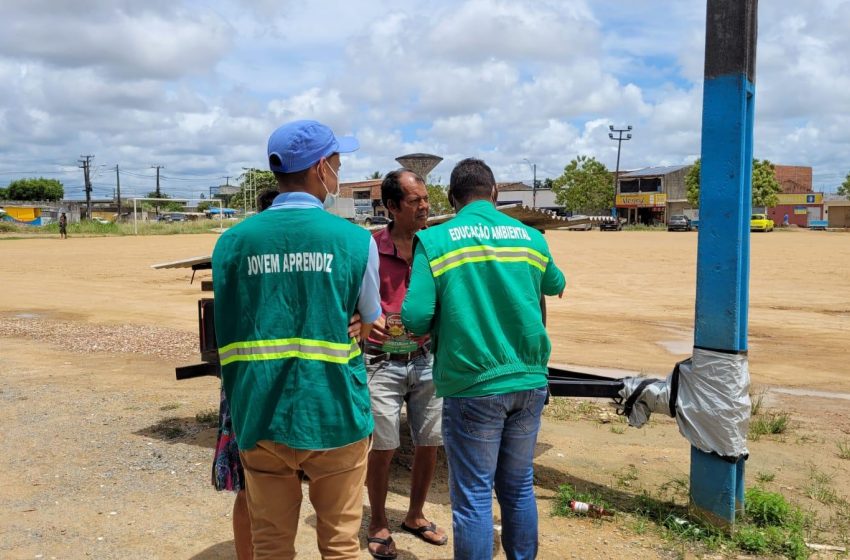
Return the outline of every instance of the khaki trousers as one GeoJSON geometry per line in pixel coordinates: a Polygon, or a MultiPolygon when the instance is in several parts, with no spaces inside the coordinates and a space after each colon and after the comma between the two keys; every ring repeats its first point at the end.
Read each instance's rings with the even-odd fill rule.
{"type": "Polygon", "coordinates": [[[315,510],[318,548],[324,560],[355,560],[361,558],[358,536],[361,523],[363,500],[362,496],[370,441],[368,437],[345,447],[323,451],[300,450],[267,440],[260,441],[255,448],[240,453],[246,477],[247,497],[255,560],[275,559],[288,560],[295,558],[295,542],[302,499],[301,483],[297,471],[302,470],[309,478],[309,499],[315,510]]]}

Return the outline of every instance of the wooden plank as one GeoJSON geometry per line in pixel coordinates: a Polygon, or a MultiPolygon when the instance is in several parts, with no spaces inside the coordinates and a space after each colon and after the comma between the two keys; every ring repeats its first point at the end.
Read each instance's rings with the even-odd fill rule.
{"type": "Polygon", "coordinates": [[[191,268],[194,264],[203,264],[211,262],[211,256],[207,255],[208,256],[200,256],[187,258],[182,260],[151,265],[151,268],[156,269],[187,268],[191,268]]]}

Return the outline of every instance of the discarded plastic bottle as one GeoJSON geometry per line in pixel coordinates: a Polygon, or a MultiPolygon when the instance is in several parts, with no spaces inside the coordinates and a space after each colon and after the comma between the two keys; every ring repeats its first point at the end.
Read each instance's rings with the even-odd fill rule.
{"type": "Polygon", "coordinates": [[[575,500],[571,500],[569,506],[572,511],[579,514],[586,514],[591,517],[613,516],[613,513],[605,509],[601,506],[575,500]]]}

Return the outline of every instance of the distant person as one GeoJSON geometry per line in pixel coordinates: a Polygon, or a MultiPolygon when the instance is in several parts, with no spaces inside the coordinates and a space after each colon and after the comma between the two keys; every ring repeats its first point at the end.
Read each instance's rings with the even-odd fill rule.
{"type": "Polygon", "coordinates": [[[317,544],[322,559],[360,559],[359,533],[363,510],[362,497],[370,439],[373,428],[365,365],[357,340],[348,333],[349,318],[358,310],[362,318],[361,338],[366,338],[380,312],[377,246],[368,231],[322,210],[333,205],[339,193],[340,154],[356,150],[359,145],[355,138],[337,138],[329,128],[315,121],[296,121],[279,127],[268,140],[268,160],[281,192],[270,208],[228,229],[217,241],[212,258],[216,313],[216,334],[223,381],[245,474],[254,559],[293,559],[302,498],[300,472],[309,477],[309,497],[316,515],[317,544]]]}
{"type": "Polygon", "coordinates": [[[58,221],[60,237],[62,239],[67,239],[67,218],[66,213],[62,212],[60,216],[58,221]]]}
{"type": "Polygon", "coordinates": [[[783,222],[783,226],[788,227],[789,225],[789,214],[787,213],[784,214],[783,222]]]}
{"type": "Polygon", "coordinates": [[[465,159],[457,164],[451,174],[448,196],[458,215],[453,220],[418,232],[409,289],[400,314],[405,327],[415,334],[431,333],[436,394],[443,399],[442,432],[448,461],[453,522],[454,558],[469,560],[490,560],[493,556],[493,527],[492,494],[494,486],[501,511],[502,545],[509,559],[535,559],[538,548],[538,518],[533,486],[533,457],[548,385],[548,364],[551,347],[542,319],[541,295],[563,295],[565,279],[553,260],[546,242],[539,232],[496,210],[497,189],[492,170],[480,159],[465,159]]]}
{"type": "Polygon", "coordinates": [[[414,337],[404,329],[399,316],[410,278],[414,235],[427,225],[429,210],[428,194],[424,180],[408,168],[389,172],[381,184],[381,199],[393,218],[389,224],[373,234],[380,257],[380,290],[382,313],[374,325],[366,346],[366,354],[370,356],[368,368],[372,412],[375,425],[368,467],[367,484],[371,513],[367,534],[368,551],[374,558],[389,559],[398,556],[385,510],[392,458],[400,443],[401,412],[405,404],[414,448],[408,510],[399,528],[432,545],[443,545],[448,541],[445,532],[426,518],[423,509],[434,474],[438,448],[442,445],[441,426],[442,400],[435,397],[432,369],[433,359],[427,337],[414,337]]]}
{"type": "Polygon", "coordinates": [[[280,193],[277,189],[265,188],[260,191],[256,197],[256,202],[259,213],[260,212],[264,211],[272,205],[275,199],[280,193]]]}

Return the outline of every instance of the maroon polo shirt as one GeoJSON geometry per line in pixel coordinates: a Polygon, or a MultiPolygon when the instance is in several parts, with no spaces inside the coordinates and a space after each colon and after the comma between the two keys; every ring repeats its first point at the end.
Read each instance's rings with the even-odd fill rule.
{"type": "MultiPolygon", "coordinates": [[[[379,255],[379,279],[382,314],[392,322],[392,316],[400,314],[403,302],[409,287],[411,267],[409,263],[399,255],[390,233],[391,224],[373,234],[379,255]]],[[[419,347],[427,341],[429,337],[418,338],[419,347]]],[[[375,340],[370,337],[369,342],[377,344],[375,340]]]]}

